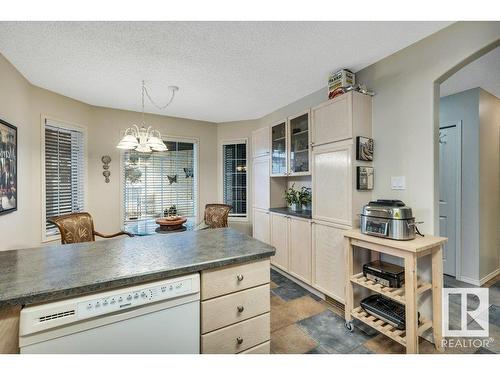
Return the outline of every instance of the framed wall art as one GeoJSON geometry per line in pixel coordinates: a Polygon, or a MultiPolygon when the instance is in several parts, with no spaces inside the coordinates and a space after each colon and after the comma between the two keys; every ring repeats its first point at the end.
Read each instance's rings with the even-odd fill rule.
{"type": "Polygon", "coordinates": [[[360,190],[373,190],[374,182],[374,171],[373,167],[363,166],[358,166],[357,169],[357,189],[360,190]]]}
{"type": "Polygon", "coordinates": [[[363,161],[373,161],[374,143],[373,139],[365,137],[359,136],[357,137],[356,138],[356,160],[363,161]]]}
{"type": "Polygon", "coordinates": [[[17,182],[17,128],[14,126],[0,119],[0,215],[6,214],[17,210],[17,193],[18,189],[17,182]]]}

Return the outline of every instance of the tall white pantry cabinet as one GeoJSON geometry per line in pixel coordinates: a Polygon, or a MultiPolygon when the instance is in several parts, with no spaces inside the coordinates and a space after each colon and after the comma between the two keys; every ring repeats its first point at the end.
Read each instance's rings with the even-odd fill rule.
{"type": "MultiPolygon", "coordinates": [[[[253,168],[254,214],[254,237],[271,244],[271,230],[274,235],[272,243],[277,249],[276,255],[272,260],[273,265],[287,272],[328,296],[342,303],[345,298],[345,262],[343,242],[343,233],[349,229],[359,227],[359,214],[363,205],[372,198],[371,191],[357,191],[356,186],[356,169],[358,165],[371,166],[370,162],[356,161],[356,136],[371,137],[371,97],[357,92],[349,92],[310,109],[311,121],[311,144],[312,221],[288,216],[269,215],[268,210],[265,217],[255,202],[265,199],[254,195],[263,194],[270,198],[272,188],[273,180],[280,178],[269,177],[269,164],[266,175],[261,157],[255,155],[253,168]]],[[[269,134],[269,127],[255,131],[253,141],[267,146],[269,151],[269,138],[265,141],[264,133],[269,134]]],[[[274,207],[272,197],[267,208],[274,207]]],[[[261,149],[258,147],[254,144],[254,150],[261,149]]],[[[265,161],[269,163],[269,153],[265,161]]]]}

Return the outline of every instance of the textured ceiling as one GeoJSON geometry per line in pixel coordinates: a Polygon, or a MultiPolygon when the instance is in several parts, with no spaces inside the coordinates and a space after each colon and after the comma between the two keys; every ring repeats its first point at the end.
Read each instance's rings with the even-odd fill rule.
{"type": "Polygon", "coordinates": [[[32,84],[93,105],[140,111],[140,81],[145,79],[156,102],[164,102],[169,98],[168,85],[176,85],[181,88],[173,104],[164,111],[155,110],[151,105],[146,107],[146,112],[218,122],[258,118],[317,90],[325,86],[329,72],[344,67],[357,71],[447,26],[450,22],[12,22],[0,22],[0,51],[32,84]]]}
{"type": "Polygon", "coordinates": [[[441,97],[453,94],[473,88],[480,87],[499,98],[500,98],[500,47],[499,47],[479,58],[457,72],[440,85],[440,93],[441,97]]]}

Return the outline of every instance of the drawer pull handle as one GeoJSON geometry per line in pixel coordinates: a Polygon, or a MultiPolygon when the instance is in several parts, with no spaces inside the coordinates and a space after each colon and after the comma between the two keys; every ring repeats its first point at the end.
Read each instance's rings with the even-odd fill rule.
{"type": "Polygon", "coordinates": [[[244,278],[244,276],[242,274],[238,274],[237,277],[237,279],[240,283],[244,278]]]}
{"type": "Polygon", "coordinates": [[[241,345],[243,342],[244,341],[242,337],[237,337],[236,340],[238,345],[241,345]]]}
{"type": "Polygon", "coordinates": [[[241,306],[237,306],[237,309],[239,313],[242,313],[244,310],[244,306],[240,305],[241,306]]]}

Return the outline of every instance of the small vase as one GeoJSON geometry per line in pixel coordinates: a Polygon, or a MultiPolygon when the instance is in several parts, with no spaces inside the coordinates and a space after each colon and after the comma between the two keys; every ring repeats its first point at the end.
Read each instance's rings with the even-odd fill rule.
{"type": "Polygon", "coordinates": [[[301,206],[297,203],[292,203],[290,206],[290,210],[293,211],[297,212],[302,210],[301,206]]]}

